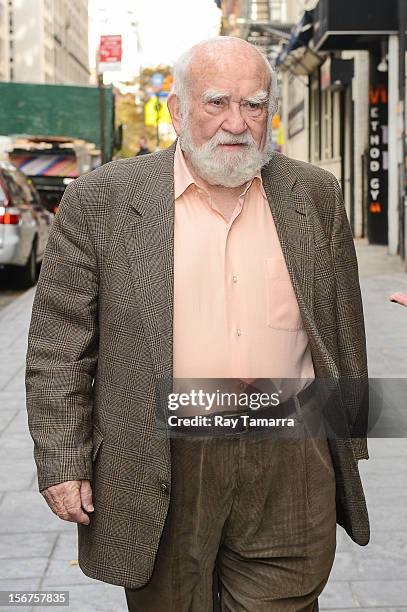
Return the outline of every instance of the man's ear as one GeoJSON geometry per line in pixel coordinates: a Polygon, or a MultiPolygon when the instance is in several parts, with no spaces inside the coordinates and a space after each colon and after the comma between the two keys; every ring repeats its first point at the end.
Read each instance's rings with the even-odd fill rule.
{"type": "Polygon", "coordinates": [[[177,135],[181,134],[180,133],[181,121],[181,109],[178,97],[172,93],[168,96],[167,103],[170,114],[173,126],[177,135]]]}

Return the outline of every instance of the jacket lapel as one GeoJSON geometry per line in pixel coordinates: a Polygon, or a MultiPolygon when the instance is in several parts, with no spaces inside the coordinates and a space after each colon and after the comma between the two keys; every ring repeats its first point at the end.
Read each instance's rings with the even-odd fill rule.
{"type": "Polygon", "coordinates": [[[313,310],[314,247],[313,234],[313,227],[308,203],[306,198],[300,190],[295,191],[296,183],[296,177],[291,173],[287,175],[283,168],[279,168],[280,160],[274,155],[272,160],[262,171],[263,186],[267,196],[282,249],[293,286],[303,318],[310,318],[313,310]]]}
{"type": "Polygon", "coordinates": [[[285,157],[274,154],[269,164],[262,169],[262,176],[264,189],[267,196],[291,280],[305,328],[309,338],[313,355],[314,361],[324,365],[324,375],[338,376],[338,368],[323,342],[317,327],[313,310],[314,278],[315,249],[314,228],[312,217],[312,203],[304,190],[303,182],[298,180],[292,165],[288,169],[285,165],[285,157]]]}
{"type": "Polygon", "coordinates": [[[140,180],[130,180],[122,198],[123,202],[130,202],[131,207],[124,231],[125,246],[134,285],[137,304],[149,346],[157,379],[172,380],[173,310],[174,244],[174,186],[173,163],[175,145],[157,155],[153,163],[145,164],[146,172],[140,180]]]}

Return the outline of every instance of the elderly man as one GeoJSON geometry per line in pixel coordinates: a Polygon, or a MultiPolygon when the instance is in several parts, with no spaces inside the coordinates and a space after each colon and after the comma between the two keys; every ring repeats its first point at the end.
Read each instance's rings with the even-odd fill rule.
{"type": "Polygon", "coordinates": [[[182,56],[175,69],[175,87],[168,103],[178,140],[169,149],[146,156],[112,162],[76,180],[67,188],[48,243],[35,298],[28,344],[26,383],[30,431],[34,439],[39,488],[53,511],[63,519],[78,523],[80,569],[90,577],[124,586],[129,610],[142,612],[279,611],[318,611],[318,598],[329,576],[335,553],[337,521],[360,546],[369,542],[369,524],[357,461],[368,458],[366,439],[358,429],[360,397],[356,389],[346,394],[334,386],[329,399],[330,415],[346,414],[346,436],[246,436],[246,427],[226,428],[226,435],[170,436],[158,427],[167,413],[163,407],[178,381],[190,379],[239,381],[240,388],[255,388],[255,380],[289,380],[281,405],[265,408],[262,413],[299,417],[312,406],[316,380],[365,382],[367,375],[363,318],[354,248],[338,182],[329,172],[272,152],[270,123],[276,108],[275,76],[261,52],[240,39],[221,37],[199,43],[182,56]]]}

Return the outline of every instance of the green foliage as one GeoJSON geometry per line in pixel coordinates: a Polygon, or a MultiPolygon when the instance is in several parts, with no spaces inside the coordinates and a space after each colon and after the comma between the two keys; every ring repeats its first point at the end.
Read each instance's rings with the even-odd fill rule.
{"type": "MultiPolygon", "coordinates": [[[[161,72],[166,80],[166,86],[170,83],[172,75],[172,70],[170,66],[160,66],[144,68],[137,77],[125,85],[139,87],[141,95],[140,98],[140,104],[136,105],[134,95],[130,94],[123,95],[116,91],[116,126],[122,124],[125,126],[123,130],[123,140],[122,147],[116,154],[117,157],[129,157],[135,155],[139,149],[139,140],[141,136],[145,136],[148,141],[148,147],[153,151],[156,147],[156,127],[146,127],[144,123],[144,104],[148,101],[148,96],[151,91],[151,76],[156,72],[161,72]]],[[[160,143],[163,148],[171,143],[164,141],[160,143]]]]}

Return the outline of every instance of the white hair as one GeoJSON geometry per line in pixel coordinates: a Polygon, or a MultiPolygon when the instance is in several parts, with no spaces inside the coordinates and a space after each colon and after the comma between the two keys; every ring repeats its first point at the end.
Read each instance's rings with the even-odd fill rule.
{"type": "MultiPolygon", "coordinates": [[[[231,46],[241,39],[235,37],[221,36],[217,36],[201,41],[186,51],[179,57],[174,66],[173,75],[174,78],[172,91],[177,97],[179,101],[181,109],[181,114],[186,114],[189,108],[188,85],[188,69],[196,53],[203,47],[207,47],[208,56],[213,57],[214,60],[219,59],[219,51],[218,46],[223,45],[231,46]]],[[[253,45],[250,45],[260,56],[270,77],[268,111],[267,130],[271,129],[271,122],[278,109],[279,97],[277,79],[277,75],[264,53],[253,45]]]]}
{"type": "Polygon", "coordinates": [[[232,134],[220,129],[205,143],[199,147],[194,144],[190,128],[188,115],[183,115],[181,119],[181,131],[179,138],[182,151],[186,154],[199,176],[212,185],[221,185],[225,187],[238,187],[252,179],[271,158],[272,152],[272,146],[271,131],[267,133],[265,145],[261,151],[249,131],[242,134],[232,134]],[[244,150],[232,151],[221,151],[218,146],[224,144],[245,144],[244,150]]]}

